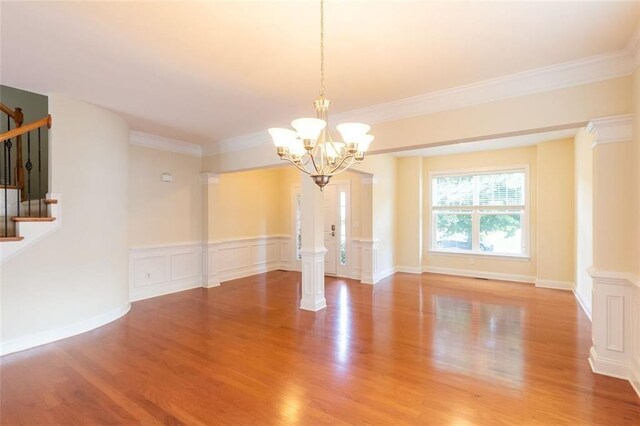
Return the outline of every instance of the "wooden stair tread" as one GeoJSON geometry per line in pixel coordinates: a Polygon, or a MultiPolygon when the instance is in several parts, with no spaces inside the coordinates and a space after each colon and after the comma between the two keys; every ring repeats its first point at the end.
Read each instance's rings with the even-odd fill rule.
{"type": "Polygon", "coordinates": [[[19,189],[17,185],[8,185],[0,184],[0,189],[19,189]]]}
{"type": "Polygon", "coordinates": [[[19,217],[13,217],[10,219],[14,222],[51,222],[55,220],[55,218],[53,217],[49,217],[21,216],[19,217]]]}
{"type": "Polygon", "coordinates": [[[24,237],[18,236],[12,236],[8,237],[0,237],[0,242],[14,242],[21,241],[25,238],[24,237]]]}
{"type": "Polygon", "coordinates": [[[52,199],[47,199],[43,200],[44,202],[44,204],[57,204],[58,202],[58,200],[52,199]]]}

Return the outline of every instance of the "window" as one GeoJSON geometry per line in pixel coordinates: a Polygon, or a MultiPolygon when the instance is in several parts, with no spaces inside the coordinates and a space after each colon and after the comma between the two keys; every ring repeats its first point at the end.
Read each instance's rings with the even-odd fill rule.
{"type": "Polygon", "coordinates": [[[449,173],[432,175],[431,189],[432,239],[431,250],[438,251],[492,255],[521,256],[527,255],[526,244],[527,227],[526,214],[528,209],[527,202],[527,192],[528,170],[525,166],[506,170],[496,170],[468,173],[449,173]]]}

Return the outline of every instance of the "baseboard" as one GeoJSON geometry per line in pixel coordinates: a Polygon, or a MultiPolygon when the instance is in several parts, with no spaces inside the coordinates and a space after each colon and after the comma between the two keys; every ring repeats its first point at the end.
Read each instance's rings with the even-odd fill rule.
{"type": "Polygon", "coordinates": [[[136,288],[131,288],[130,300],[133,302],[161,296],[196,288],[202,287],[202,280],[199,276],[194,279],[180,282],[170,282],[152,286],[136,288]]]}
{"type": "Polygon", "coordinates": [[[631,376],[629,380],[632,386],[640,398],[640,362],[637,358],[632,361],[631,376]]]}
{"type": "Polygon", "coordinates": [[[386,270],[376,274],[374,278],[374,283],[378,283],[379,281],[388,277],[396,273],[397,272],[397,268],[393,267],[386,270]]]}
{"type": "Polygon", "coordinates": [[[423,272],[423,267],[421,266],[417,267],[415,266],[397,266],[396,268],[396,272],[406,273],[413,274],[422,274],[423,272]]]}
{"type": "Polygon", "coordinates": [[[590,309],[588,308],[586,303],[575,289],[574,288],[573,292],[576,299],[579,305],[585,313],[589,319],[591,322],[592,320],[592,314],[590,309]]]}
{"type": "Polygon", "coordinates": [[[0,343],[0,355],[5,355],[39,346],[87,332],[109,323],[125,315],[131,309],[131,304],[128,303],[122,306],[95,317],[66,326],[33,334],[6,342],[0,343]]]}
{"type": "Polygon", "coordinates": [[[593,347],[590,347],[589,363],[593,372],[596,373],[630,381],[631,373],[631,369],[629,365],[613,360],[600,358],[593,347]]]}
{"type": "Polygon", "coordinates": [[[575,284],[571,282],[551,280],[545,279],[536,278],[535,283],[536,287],[552,289],[564,290],[569,291],[573,291],[575,287],[575,284]]]}
{"type": "Polygon", "coordinates": [[[255,265],[247,267],[243,267],[233,270],[226,270],[219,273],[219,277],[220,283],[224,283],[229,281],[247,277],[277,270],[282,270],[281,264],[278,262],[272,262],[267,264],[255,265]]]}
{"type": "Polygon", "coordinates": [[[424,272],[434,273],[448,275],[462,276],[466,277],[483,278],[504,281],[508,281],[530,283],[535,283],[536,279],[535,277],[522,275],[508,274],[490,272],[473,270],[468,270],[427,266],[423,267],[424,272]]]}

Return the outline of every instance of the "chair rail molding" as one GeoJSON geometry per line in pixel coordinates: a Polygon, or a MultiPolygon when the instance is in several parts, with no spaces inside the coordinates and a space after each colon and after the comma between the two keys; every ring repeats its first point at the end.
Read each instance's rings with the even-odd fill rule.
{"type": "Polygon", "coordinates": [[[593,371],[597,373],[629,380],[637,391],[638,385],[640,358],[639,350],[640,340],[638,317],[638,309],[634,309],[634,304],[640,300],[640,288],[636,278],[633,274],[625,272],[596,270],[592,266],[588,271],[593,279],[593,311],[592,334],[593,345],[590,350],[589,362],[593,371]]]}

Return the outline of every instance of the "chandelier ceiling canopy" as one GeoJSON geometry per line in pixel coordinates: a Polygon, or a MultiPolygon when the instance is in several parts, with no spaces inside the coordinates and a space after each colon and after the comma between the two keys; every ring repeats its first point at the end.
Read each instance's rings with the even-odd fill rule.
{"type": "Polygon", "coordinates": [[[299,118],[292,121],[291,125],[295,130],[284,128],[270,128],[269,132],[273,140],[277,153],[281,159],[290,162],[303,172],[309,174],[314,181],[321,189],[329,183],[331,177],[345,171],[352,165],[362,161],[375,136],[368,134],[371,127],[365,123],[349,122],[338,124],[336,127],[342,138],[342,142],[333,139],[328,128],[328,112],[331,101],[325,98],[324,51],[324,0],[320,0],[320,89],[319,98],[314,101],[316,112],[316,118],[299,118]]]}

